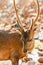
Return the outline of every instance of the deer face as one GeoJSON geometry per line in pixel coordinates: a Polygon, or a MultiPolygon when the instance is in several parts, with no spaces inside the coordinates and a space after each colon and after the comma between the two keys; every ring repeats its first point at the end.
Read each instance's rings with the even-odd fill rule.
{"type": "Polygon", "coordinates": [[[30,39],[29,38],[29,32],[27,31],[25,32],[23,32],[22,38],[22,42],[24,45],[24,50],[22,51],[27,52],[28,49],[29,51],[29,43],[28,43],[30,39]]]}

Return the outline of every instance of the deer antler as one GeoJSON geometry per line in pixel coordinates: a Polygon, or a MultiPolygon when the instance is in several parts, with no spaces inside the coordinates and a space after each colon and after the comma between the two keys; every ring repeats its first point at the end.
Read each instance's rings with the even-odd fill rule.
{"type": "MultiPolygon", "coordinates": [[[[14,6],[17,18],[17,22],[20,28],[20,31],[23,32],[24,30],[22,25],[21,24],[20,20],[18,16],[16,7],[15,0],[13,0],[14,2],[14,6]]],[[[35,23],[38,19],[38,17],[40,13],[39,3],[38,0],[37,1],[38,9],[38,13],[36,19],[33,21],[32,22],[34,25],[35,23]]]]}
{"type": "Polygon", "coordinates": [[[24,30],[22,24],[21,26],[21,22],[18,16],[16,7],[15,0],[13,0],[14,4],[15,11],[17,18],[17,22],[20,28],[20,31],[23,32],[24,30]]]}
{"type": "Polygon", "coordinates": [[[36,19],[34,21],[34,25],[36,21],[37,21],[40,14],[40,6],[38,0],[37,1],[38,9],[38,13],[36,19]]]}
{"type": "Polygon", "coordinates": [[[38,8],[38,12],[37,16],[35,20],[33,18],[32,21],[32,25],[30,29],[30,33],[29,36],[31,40],[32,38],[32,41],[30,43],[33,45],[30,45],[29,52],[31,52],[33,50],[34,46],[34,25],[35,23],[38,19],[40,12],[40,10],[38,0],[37,0],[38,8]]]}
{"type": "Polygon", "coordinates": [[[40,6],[38,0],[37,1],[38,9],[38,13],[35,20],[33,18],[32,21],[32,25],[31,27],[33,30],[35,22],[37,21],[40,14],[40,6]]]}

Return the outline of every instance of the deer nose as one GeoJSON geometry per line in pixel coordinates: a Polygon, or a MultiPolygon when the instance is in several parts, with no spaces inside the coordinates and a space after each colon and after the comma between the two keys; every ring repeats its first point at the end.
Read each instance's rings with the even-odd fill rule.
{"type": "Polygon", "coordinates": [[[28,52],[26,51],[28,50],[24,49],[24,53],[28,52]]]}

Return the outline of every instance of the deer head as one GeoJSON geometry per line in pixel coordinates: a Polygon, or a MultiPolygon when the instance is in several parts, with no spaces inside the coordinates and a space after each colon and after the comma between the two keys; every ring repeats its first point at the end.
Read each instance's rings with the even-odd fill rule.
{"type": "MultiPolygon", "coordinates": [[[[20,28],[21,36],[22,41],[24,45],[24,51],[25,53],[28,49],[29,51],[29,49],[30,48],[25,46],[29,46],[29,41],[33,40],[33,38],[34,36],[32,32],[34,27],[35,22],[37,21],[40,13],[39,3],[38,0],[36,0],[37,2],[38,9],[38,13],[36,19],[34,20],[33,18],[32,22],[32,25],[30,29],[31,30],[26,31],[24,30],[20,20],[18,16],[16,7],[15,0],[13,0],[14,4],[14,7],[17,19],[17,22],[20,28]]],[[[31,45],[32,45],[32,44],[31,43],[31,45]]]]}

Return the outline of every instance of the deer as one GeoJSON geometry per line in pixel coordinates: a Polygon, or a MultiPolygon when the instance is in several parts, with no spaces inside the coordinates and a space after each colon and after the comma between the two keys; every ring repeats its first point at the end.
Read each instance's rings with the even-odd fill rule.
{"type": "Polygon", "coordinates": [[[38,14],[35,20],[32,20],[32,25],[30,31],[29,30],[27,31],[24,30],[22,25],[21,24],[20,20],[17,13],[16,7],[15,0],[13,0],[14,5],[14,9],[17,17],[17,22],[20,28],[20,32],[22,33],[17,32],[11,33],[8,32],[10,31],[3,31],[5,30],[1,31],[0,32],[0,60],[11,60],[12,61],[12,65],[18,65],[18,63],[19,59],[20,59],[26,56],[27,52],[27,51],[32,50],[34,46],[33,37],[34,36],[33,31],[34,24],[37,20],[39,15],[39,7],[38,0],[37,0],[38,8],[38,14]],[[31,45],[29,47],[29,44],[31,41],[31,45]],[[27,48],[27,46],[28,46],[28,47],[27,48]]]}

